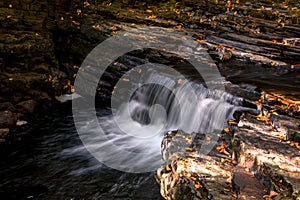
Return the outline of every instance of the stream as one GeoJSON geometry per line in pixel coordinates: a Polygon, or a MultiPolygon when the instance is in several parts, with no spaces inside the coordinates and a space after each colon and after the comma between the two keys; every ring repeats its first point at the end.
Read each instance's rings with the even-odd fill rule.
{"type": "MultiPolygon", "coordinates": [[[[48,109],[39,114],[35,120],[14,130],[16,141],[9,145],[1,147],[0,176],[1,176],[0,189],[1,199],[112,199],[129,199],[161,199],[159,187],[154,178],[154,172],[140,173],[127,173],[113,169],[102,164],[88,152],[78,136],[73,119],[71,102],[55,103],[48,109]]],[[[140,160],[143,165],[147,164],[155,166],[160,163],[160,139],[166,130],[182,129],[188,132],[198,131],[205,132],[213,131],[211,127],[221,129],[226,126],[226,120],[232,118],[234,111],[246,109],[241,106],[239,98],[224,92],[220,93],[206,90],[200,83],[193,83],[198,102],[194,104],[183,99],[188,95],[185,84],[176,85],[175,96],[183,98],[170,101],[170,93],[163,88],[149,85],[137,90],[129,103],[132,109],[132,117],[135,121],[129,121],[127,116],[119,113],[120,122],[130,130],[138,132],[143,125],[158,126],[159,120],[152,120],[164,115],[158,110],[153,110],[152,105],[157,103],[167,108],[167,114],[173,118],[166,118],[166,125],[159,130],[155,144],[149,144],[151,158],[158,158],[157,163],[151,162],[145,158],[133,158],[140,160]],[[145,100],[144,96],[152,96],[157,93],[159,97],[151,100],[145,100]],[[177,104],[183,105],[183,112],[178,112],[177,104]],[[197,119],[199,125],[191,119],[197,119]],[[175,117],[182,116],[181,120],[175,117]]],[[[300,95],[299,71],[291,72],[268,69],[252,64],[234,61],[230,61],[219,66],[222,75],[229,81],[251,90],[257,86],[266,91],[275,91],[299,99],[300,95]]],[[[146,151],[148,147],[146,143],[134,144],[132,139],[120,135],[121,131],[112,123],[111,112],[108,108],[98,108],[99,121],[106,129],[110,138],[121,137],[113,141],[132,151],[146,151]]],[[[150,76],[151,82],[172,85],[178,77],[158,76],[150,76]]],[[[135,160],[126,162],[126,167],[130,168],[129,164],[135,160]]],[[[191,72],[186,70],[187,76],[192,76],[191,72]]]]}

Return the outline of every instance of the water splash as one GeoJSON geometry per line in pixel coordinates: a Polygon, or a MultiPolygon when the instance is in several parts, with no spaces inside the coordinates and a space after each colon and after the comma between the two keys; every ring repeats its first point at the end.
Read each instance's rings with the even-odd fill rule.
{"type": "Polygon", "coordinates": [[[227,120],[232,118],[235,111],[245,109],[241,106],[243,100],[223,91],[208,89],[202,85],[197,83],[186,81],[181,81],[180,77],[175,77],[159,74],[152,71],[146,79],[151,84],[144,84],[133,92],[131,90],[132,95],[129,102],[124,102],[120,108],[114,111],[115,114],[106,116],[99,117],[99,123],[106,134],[106,142],[95,144],[95,148],[107,145],[115,145],[115,147],[126,151],[135,153],[134,155],[126,158],[123,154],[117,155],[111,155],[111,160],[122,160],[125,162],[118,162],[125,165],[121,167],[134,172],[133,165],[138,166],[146,166],[150,169],[154,169],[162,164],[160,145],[164,133],[170,130],[175,130],[180,129],[188,133],[199,132],[206,134],[225,128],[227,124],[227,120]],[[191,96],[191,87],[194,92],[195,98],[191,96]]]}

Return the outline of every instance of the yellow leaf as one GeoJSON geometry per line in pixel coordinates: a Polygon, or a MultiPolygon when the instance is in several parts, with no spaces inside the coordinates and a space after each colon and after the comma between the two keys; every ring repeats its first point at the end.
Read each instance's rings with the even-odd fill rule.
{"type": "Polygon", "coordinates": [[[192,151],[194,149],[192,148],[186,148],[187,151],[192,151]]]}
{"type": "Polygon", "coordinates": [[[223,163],[227,162],[231,162],[231,160],[223,158],[221,158],[221,162],[223,163]]]}
{"type": "Polygon", "coordinates": [[[199,183],[197,184],[195,184],[195,188],[197,188],[198,189],[204,187],[199,183]]]}
{"type": "Polygon", "coordinates": [[[171,171],[171,169],[169,165],[166,165],[165,167],[167,171],[171,171]]]}
{"type": "Polygon", "coordinates": [[[191,174],[189,173],[186,174],[187,177],[191,177],[191,174]]]}
{"type": "Polygon", "coordinates": [[[226,180],[227,183],[232,183],[233,178],[231,174],[226,180]]]}
{"type": "Polygon", "coordinates": [[[293,65],[291,65],[291,69],[294,69],[296,67],[293,65]]]}
{"type": "Polygon", "coordinates": [[[206,169],[210,169],[211,167],[208,165],[205,166],[206,169]]]}
{"type": "Polygon", "coordinates": [[[151,13],[154,11],[147,9],[146,12],[151,13]]]}
{"type": "Polygon", "coordinates": [[[156,19],[158,17],[154,15],[152,15],[147,18],[152,19],[156,19]]]}

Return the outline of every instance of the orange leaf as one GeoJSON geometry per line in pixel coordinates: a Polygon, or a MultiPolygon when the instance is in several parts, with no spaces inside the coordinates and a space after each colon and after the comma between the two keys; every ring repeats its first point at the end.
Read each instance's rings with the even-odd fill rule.
{"type": "Polygon", "coordinates": [[[228,128],[226,128],[222,130],[226,133],[229,133],[230,131],[230,129],[228,128]]]}

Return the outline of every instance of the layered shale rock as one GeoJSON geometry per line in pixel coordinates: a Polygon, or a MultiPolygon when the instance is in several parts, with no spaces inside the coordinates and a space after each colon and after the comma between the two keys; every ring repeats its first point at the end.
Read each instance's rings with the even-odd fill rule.
{"type": "Polygon", "coordinates": [[[300,147],[298,142],[290,140],[287,138],[291,131],[295,134],[299,134],[299,127],[300,121],[291,117],[275,115],[270,119],[277,124],[276,128],[259,117],[248,114],[243,114],[239,123],[231,121],[232,127],[226,129],[219,133],[219,139],[214,148],[208,155],[203,155],[200,147],[209,141],[210,134],[205,135],[197,133],[188,134],[181,131],[167,132],[162,142],[162,149],[163,157],[166,162],[164,166],[157,170],[157,180],[161,188],[161,193],[164,198],[169,200],[188,199],[279,199],[300,199],[300,195],[299,191],[300,187],[300,147]],[[286,123],[288,119],[291,123],[286,123]]]}

